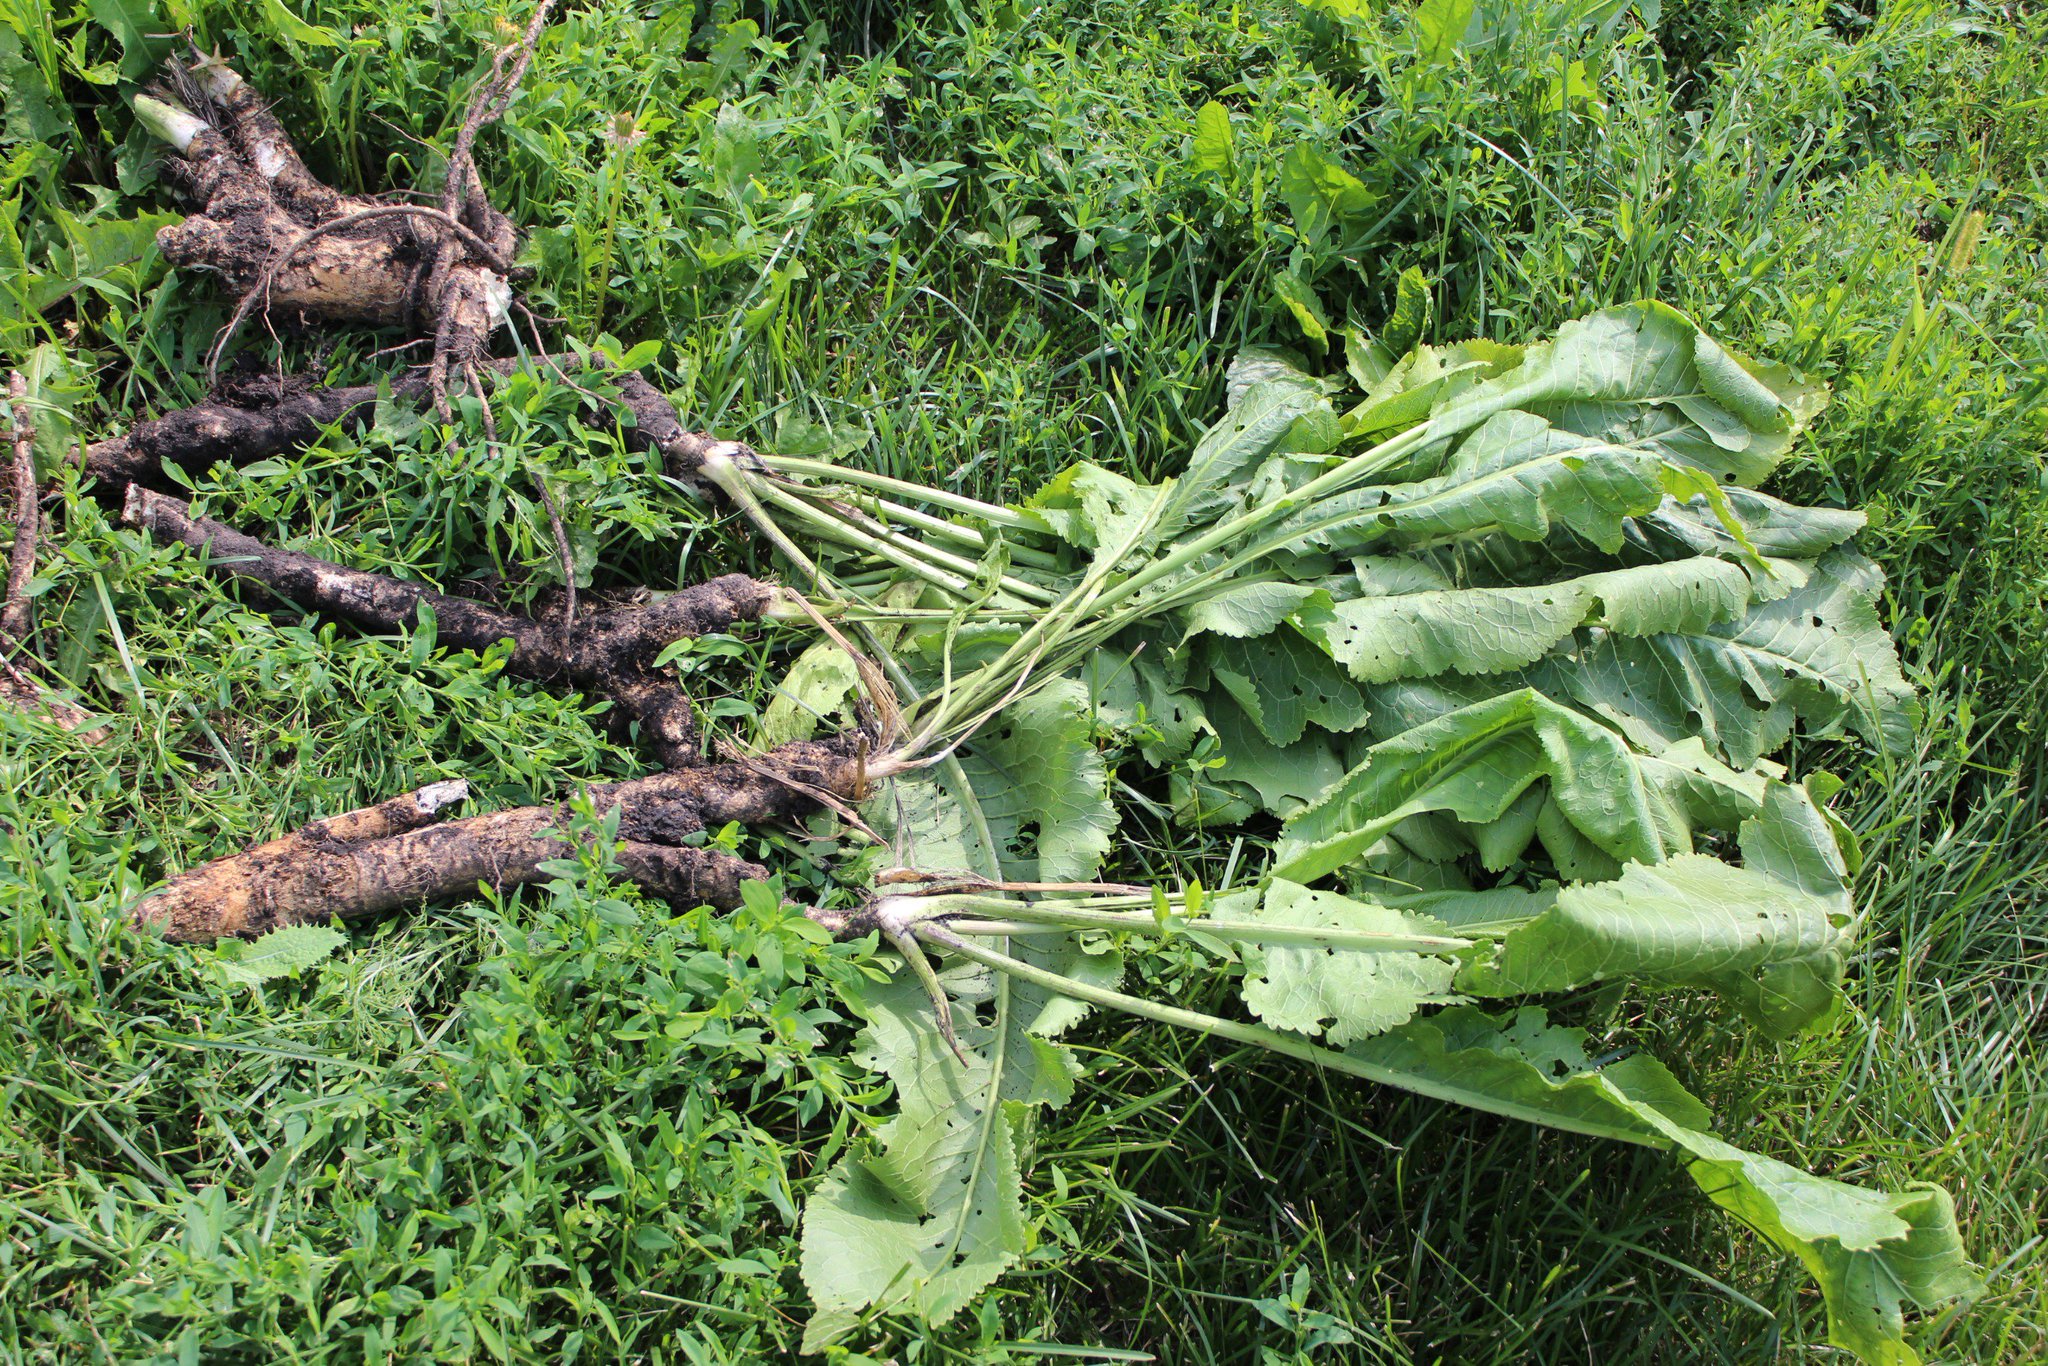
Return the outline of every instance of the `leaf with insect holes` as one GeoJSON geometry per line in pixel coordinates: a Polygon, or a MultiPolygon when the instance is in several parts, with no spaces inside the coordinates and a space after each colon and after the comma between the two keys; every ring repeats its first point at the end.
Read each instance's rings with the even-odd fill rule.
{"type": "Polygon", "coordinates": [[[324,961],[348,942],[345,935],[326,925],[302,924],[279,927],[249,941],[235,940],[218,943],[211,956],[211,966],[227,983],[258,984],[278,977],[293,976],[324,961]]]}
{"type": "MultiPolygon", "coordinates": [[[[1314,947],[1277,945],[1246,949],[1241,995],[1250,1012],[1274,1027],[1325,1038],[1335,1047],[1355,1042],[1406,1021],[1424,1005],[1452,1003],[1464,999],[1451,992],[1456,965],[1444,958],[1410,951],[1368,952],[1314,947]]],[[[1275,879],[1245,918],[1266,924],[1372,932],[1390,935],[1445,933],[1445,927],[1424,917],[1275,879]]]]}
{"type": "Polygon", "coordinates": [[[1907,751],[1918,725],[1919,707],[1873,601],[1882,581],[1875,568],[1855,552],[1837,551],[1800,570],[1795,587],[1735,619],[1696,630],[1673,630],[1637,639],[1603,631],[1547,671],[1543,686],[1610,720],[1639,745],[1656,746],[1690,735],[1702,735],[1728,762],[1745,766],[1784,745],[1797,721],[1819,734],[1853,728],[1894,754],[1907,751]]]}

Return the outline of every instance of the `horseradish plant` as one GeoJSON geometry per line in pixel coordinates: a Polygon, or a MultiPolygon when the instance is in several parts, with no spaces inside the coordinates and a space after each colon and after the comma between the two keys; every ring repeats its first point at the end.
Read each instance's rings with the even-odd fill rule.
{"type": "MultiPolygon", "coordinates": [[[[859,998],[870,1054],[897,1084],[898,1114],[828,1173],[803,1215],[804,1275],[818,1307],[806,1341],[828,1346],[877,1311],[951,1316],[1015,1261],[1025,1236],[1020,1177],[1033,1114],[1070,1096],[1078,1068],[1058,1038],[1092,1008],[1112,1008],[1515,1119],[1675,1152],[1709,1198],[1805,1264],[1826,1295],[1832,1340],[1872,1362],[1909,1363],[1902,1312],[1978,1293],[1944,1191],[1877,1192],[1807,1174],[1714,1137],[1706,1109],[1646,1053],[1606,1062],[1533,999],[1603,983],[1708,994],[1774,1038],[1812,1027],[1836,1009],[1853,931],[1854,842],[1824,806],[1837,783],[1771,761],[1796,728],[1905,743],[1914,704],[1873,606],[1879,574],[1849,546],[1858,514],[1792,506],[1756,491],[1823,400],[1793,373],[1738,357],[1657,303],[1598,312],[1532,345],[1419,346],[1424,293],[1411,277],[1381,338],[1351,337],[1344,375],[1317,376],[1277,353],[1247,352],[1231,368],[1228,411],[1174,478],[1149,485],[1084,461],[1014,508],[811,460],[775,458],[689,432],[638,376],[584,374],[593,394],[629,409],[638,448],[723,490],[798,567],[817,602],[734,575],[629,606],[542,621],[259,543],[150,486],[170,467],[247,461],[375,416],[381,391],[253,381],[89,447],[84,472],[136,530],[307,609],[490,652],[513,674],[602,694],[664,770],[588,794],[619,821],[618,864],[646,889],[681,901],[735,904],[767,870],[688,840],[707,827],[831,806],[894,859],[851,851],[873,883],[856,911],[816,914],[839,932],[885,939],[905,969],[859,998]],[[1118,826],[1102,742],[1159,769],[1175,816],[1206,827],[1279,829],[1266,864],[1214,892],[1098,883],[1118,826]],[[707,763],[690,703],[667,668],[677,639],[768,617],[813,623],[824,638],[793,666],[754,753],[707,763]],[[1169,942],[1235,984],[1242,1011],[1211,1015],[1120,989],[1126,957],[1169,942]],[[819,742],[809,732],[836,712],[859,723],[819,742]]],[[[510,222],[489,206],[468,148],[517,88],[546,4],[471,102],[440,207],[340,197],[310,176],[266,104],[215,59],[196,60],[138,111],[177,151],[165,167],[202,210],[159,237],[169,260],[218,273],[241,293],[235,317],[431,327],[433,363],[390,382],[391,399],[435,403],[517,366],[484,355],[513,314],[510,222]]],[[[539,805],[443,821],[465,792],[459,779],[407,794],[172,877],[134,913],[172,936],[203,941],[529,881],[562,852],[563,807],[539,805]]]]}
{"type": "MultiPolygon", "coordinates": [[[[1414,280],[1381,340],[1353,339],[1345,375],[1315,376],[1276,353],[1247,352],[1231,369],[1228,411],[1175,478],[1150,485],[1079,462],[1021,506],[1003,507],[811,460],[727,453],[705,468],[866,639],[890,680],[866,821],[916,873],[880,869],[869,901],[834,927],[886,937],[907,970],[858,1001],[872,1055],[898,1086],[898,1114],[831,1172],[804,1214],[804,1275],[818,1305],[807,1341],[822,1347],[882,1308],[941,1320],[967,1304],[1022,1252],[1021,1171],[1032,1113],[1068,1099],[1078,1068],[1058,1038],[1091,1008],[1110,1008],[1503,1116],[1674,1152],[1710,1199],[1804,1264],[1825,1293],[1832,1341],[1873,1362],[1910,1362],[1902,1311],[1979,1293],[1943,1190],[1881,1192],[1811,1175],[1715,1137],[1707,1110],[1651,1055],[1597,1063],[1584,1031],[1554,1023],[1536,998],[1604,983],[1706,994],[1775,1039],[1815,1026],[1837,1008],[1852,933],[1855,841],[1824,807],[1839,783],[1824,773],[1799,779],[1769,758],[1798,726],[1897,746],[1912,734],[1915,704],[1873,607],[1879,573],[1849,546],[1859,514],[1794,506],[1756,491],[1825,398],[1793,373],[1738,356],[1654,302],[1594,313],[1535,345],[1418,346],[1414,280]],[[1108,738],[1166,772],[1177,818],[1210,826],[1279,818],[1267,866],[1225,891],[1092,886],[1118,827],[1099,744],[1108,738]],[[1235,980],[1243,1015],[1211,1015],[1118,989],[1127,957],[1172,939],[1235,980]]],[[[784,739],[813,717],[860,707],[861,673],[830,643],[799,659],[769,725],[784,739]]]]}

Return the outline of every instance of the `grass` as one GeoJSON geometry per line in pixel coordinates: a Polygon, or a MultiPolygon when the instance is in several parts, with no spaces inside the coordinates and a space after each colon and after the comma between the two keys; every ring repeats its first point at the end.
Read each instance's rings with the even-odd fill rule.
{"type": "MultiPolygon", "coordinates": [[[[1892,576],[1886,605],[1928,709],[1919,752],[1900,763],[1837,745],[1801,758],[1852,777],[1841,812],[1864,837],[1865,942],[1844,1016],[1783,1050],[1706,1023],[1649,1025],[1628,1000],[1592,1002],[1617,1038],[1654,1041],[1750,1145],[1839,1175],[1947,1184],[1993,1294],[1918,1336],[1928,1360],[2019,1363],[2048,1352],[2048,1265],[2041,1256],[2048,877],[2039,710],[2048,634],[2048,152],[2041,11],[1973,4],[1673,3],[1600,32],[1541,0],[1510,39],[1435,69],[1402,55],[1401,24],[1337,3],[674,7],[593,0],[556,23],[506,124],[486,135],[487,182],[530,235],[531,301],[566,336],[663,344],[655,372],[700,425],[788,452],[826,451],[987,496],[1016,495],[1078,455],[1147,474],[1171,467],[1221,406],[1222,364],[1246,341],[1314,345],[1276,291],[1306,286],[1331,321],[1378,319],[1409,264],[1434,281],[1434,336],[1522,336],[1604,303],[1655,293],[1737,342],[1828,378],[1836,401],[1780,483],[1793,497],[1873,508],[1866,546],[1892,576]],[[1302,145],[1346,167],[1385,210],[1349,241],[1301,239],[1280,167],[1302,145]],[[1190,160],[1196,110],[1214,100],[1231,114],[1227,165],[1190,160]]],[[[889,1097],[859,1062],[835,989],[861,962],[765,900],[727,918],[668,912],[575,867],[546,887],[362,926],[345,952],[295,980],[233,985],[199,952],[135,938],[117,915],[155,876],[329,812],[459,773],[498,805],[634,769],[584,703],[504,681],[490,661],[261,612],[115,526],[60,468],[61,443],[200,396],[203,352],[226,311],[209,281],[168,275],[131,221],[173,208],[121,103],[163,48],[151,35],[187,23],[275,96],[317,170],[350,191],[431,184],[501,8],[474,0],[336,0],[265,6],[0,4],[0,352],[35,378],[49,471],[64,488],[38,580],[39,654],[112,724],[97,750],[0,717],[0,1359],[769,1361],[791,1356],[806,1306],[795,1272],[795,1210],[808,1183],[889,1097]]],[[[979,1308],[937,1332],[884,1321],[863,1344],[874,1361],[997,1363],[1149,1354],[1165,1362],[1728,1362],[1834,1360],[1803,1277],[1705,1209],[1665,1158],[1496,1122],[1107,1021],[1081,1035],[1090,1075],[1037,1141],[1029,1183],[1036,1250],[979,1308]]],[[[258,534],[441,583],[491,573],[528,599],[561,577],[527,465],[547,470],[589,587],[684,582],[764,561],[727,517],[663,483],[556,387],[501,393],[502,464],[483,463],[474,406],[460,453],[411,423],[197,483],[195,494],[258,534]]],[[[717,723],[744,728],[773,686],[773,639],[699,648],[717,723]]],[[[1134,823],[1128,870],[1215,876],[1233,852],[1161,822],[1134,823]]],[[[340,378],[374,374],[373,337],[259,343],[340,378]]],[[[800,899],[833,894],[796,835],[747,835],[800,899]]],[[[1165,785],[1133,765],[1118,776],[1140,798],[1165,785]]]]}

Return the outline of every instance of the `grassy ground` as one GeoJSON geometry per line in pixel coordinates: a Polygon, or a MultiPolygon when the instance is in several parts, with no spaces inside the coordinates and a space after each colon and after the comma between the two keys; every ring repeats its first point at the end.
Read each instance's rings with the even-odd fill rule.
{"type": "MultiPolygon", "coordinates": [[[[564,335],[664,343],[655,371],[694,421],[770,448],[829,451],[988,495],[1018,493],[1077,455],[1147,473],[1171,467],[1221,406],[1222,364],[1247,339],[1312,345],[1275,290],[1306,284],[1332,317],[1378,318],[1406,265],[1434,280],[1434,335],[1521,337],[1603,303],[1657,294],[1737,343],[1830,379],[1836,401],[1781,485],[1801,499],[1870,506],[1892,619],[1928,711],[1919,753],[1897,764],[1849,748],[1804,757],[1853,777],[1842,811],[1868,841],[1852,1011],[1823,1034],[1778,1050],[1701,1022],[1655,1039],[1748,1144],[1839,1175],[1948,1185],[1993,1293],[1918,1337],[1929,1360],[2019,1363],[2048,1353],[2048,1266],[2038,1248],[2048,1124],[2039,1020],[2048,998],[2048,842],[2041,786],[2048,627],[2048,20],[2037,6],[1702,2],[1578,23],[1588,5],[1536,0],[1511,36],[1434,68],[1403,54],[1403,25],[1350,5],[1138,3],[663,7],[592,0],[553,25],[506,125],[486,135],[487,181],[531,237],[534,306],[564,335]],[[1278,183],[1282,157],[1304,143],[1348,167],[1386,209],[1362,240],[1301,242],[1278,183]],[[1196,109],[1214,99],[1233,120],[1227,165],[1190,157],[1196,109]]],[[[581,879],[360,928],[349,950],[298,980],[235,985],[201,953],[134,938],[116,913],[163,871],[442,775],[468,775],[492,804],[536,799],[635,765],[579,703],[505,682],[485,660],[253,611],[174,554],[122,533],[59,473],[66,488],[39,582],[40,653],[111,725],[97,750],[0,717],[0,1356],[6,1360],[781,1359],[801,1332],[793,1215],[811,1178],[886,1096],[855,1058],[833,984],[856,966],[768,910],[672,916],[581,879]]],[[[1037,1249],[980,1307],[938,1333],[884,1321],[864,1345],[877,1361],[991,1362],[1148,1352],[1165,1362],[1728,1362],[1831,1360],[1805,1279],[1708,1211],[1666,1159],[1494,1122],[1164,1034],[1101,1024],[1083,1038],[1091,1075],[1039,1140],[1029,1185],[1037,1249]]],[[[224,300],[206,280],[168,276],[133,222],[172,208],[123,106],[171,26],[189,24],[277,98],[316,169],[347,190],[430,184],[503,8],[482,0],[345,0],[255,5],[0,3],[0,353],[36,379],[52,473],[64,440],[191,400],[224,300]]],[[[500,398],[501,456],[405,424],[197,484],[244,527],[361,564],[445,581],[492,571],[534,595],[560,580],[528,468],[546,468],[593,584],[675,583],[758,562],[749,540],[581,421],[572,394],[530,387],[500,398]]],[[[764,643],[700,649],[726,725],[745,726],[772,676],[764,643]]],[[[1124,856],[1133,867],[1212,874],[1229,851],[1141,821],[1124,856]]],[[[287,339],[288,358],[352,380],[375,372],[375,339],[287,339]]],[[[804,895],[801,839],[755,837],[804,895]]]]}

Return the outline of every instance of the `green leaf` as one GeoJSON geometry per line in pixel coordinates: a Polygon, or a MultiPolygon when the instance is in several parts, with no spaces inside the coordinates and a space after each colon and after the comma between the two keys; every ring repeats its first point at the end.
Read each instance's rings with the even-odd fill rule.
{"type": "Polygon", "coordinates": [[[1304,370],[1300,353],[1284,348],[1249,345],[1235,354],[1226,369],[1226,413],[1238,409],[1252,386],[1265,381],[1294,385],[1309,394],[1321,394],[1329,391],[1330,383],[1304,370]]]}
{"type": "Polygon", "coordinates": [[[1744,1151],[1707,1132],[1708,1113],[1659,1062],[1642,1053],[1601,1068],[1588,1059],[1584,1031],[1550,1026],[1541,1008],[1528,1007],[1499,1020],[1459,1006],[1351,1046],[1348,1056],[1384,1070],[1388,1081],[1432,1094],[1464,1094],[1481,1108],[1568,1128],[1599,1131],[1677,1150],[1706,1196],[1804,1264],[1826,1296],[1831,1341],[1876,1366],[1912,1366],[1920,1360],[1903,1339],[1903,1308],[1931,1310],[1951,1300],[1976,1298],[1985,1288],[1968,1263],[1948,1193],[1930,1186],[1898,1192],[1875,1191],[1803,1172],[1776,1159],[1744,1151]]]}
{"type": "Polygon", "coordinates": [[[1411,17],[1411,38],[1418,60],[1433,65],[1444,64],[1466,43],[1468,34],[1477,28],[1478,0],[1422,0],[1411,17]]]}
{"type": "Polygon", "coordinates": [[[242,984],[258,984],[278,977],[293,976],[324,961],[348,941],[344,934],[326,925],[302,924],[278,927],[251,941],[232,940],[217,945],[210,959],[212,967],[227,982],[242,984]]]}
{"type": "Polygon", "coordinates": [[[1615,635],[1644,636],[1666,631],[1700,632],[1738,617],[1751,600],[1750,574],[1730,561],[1702,557],[1598,573],[1560,582],[1520,586],[1425,591],[1364,597],[1341,603],[1304,630],[1361,682],[1377,683],[1443,673],[1486,674],[1520,668],[1536,662],[1582,626],[1594,622],[1615,635]]]}
{"type": "Polygon", "coordinates": [[[1189,163],[1195,172],[1221,180],[1228,180],[1234,168],[1234,135],[1228,111],[1222,104],[1212,100],[1203,104],[1197,113],[1189,163]]]}
{"type": "Polygon", "coordinates": [[[1404,270],[1398,279],[1395,305],[1380,334],[1380,343],[1391,353],[1398,356],[1409,352],[1421,339],[1428,326],[1432,305],[1429,282],[1420,269],[1412,266],[1404,270]]]}
{"type": "Polygon", "coordinates": [[[1079,674],[1097,723],[1117,732],[1136,736],[1145,761],[1164,766],[1187,755],[1200,735],[1211,728],[1201,699],[1174,686],[1158,658],[1161,651],[1155,646],[1128,656],[1100,650],[1083,663],[1079,674]]]}
{"type": "Polygon", "coordinates": [[[866,818],[895,848],[903,863],[931,872],[974,872],[993,879],[1021,881],[1081,881],[1093,878],[1111,845],[1117,817],[1108,797],[1106,769],[1094,744],[1094,721],[1087,688],[1077,679],[1061,679],[1011,705],[974,737],[972,748],[957,757],[974,801],[961,800],[940,777],[901,778],[886,784],[866,808],[866,818]]]}
{"type": "Polygon", "coordinates": [[[1326,498],[1282,521],[1281,530],[1300,533],[1305,544],[1348,554],[1473,539],[1497,533],[1523,541],[1540,541],[1562,526],[1603,550],[1619,550],[1630,518],[1655,511],[1664,503],[1666,459],[1658,452],[1565,431],[1530,413],[1506,412],[1489,419],[1463,443],[1442,474],[1405,484],[1360,488],[1326,498]]]}
{"type": "MultiPolygon", "coordinates": [[[[898,1113],[869,1140],[859,1140],[812,1194],[803,1216],[801,1271],[816,1308],[802,1347],[816,1352],[856,1326],[861,1310],[909,1309],[927,1323],[942,1323],[968,1304],[1021,1255],[1024,1245],[1020,1146],[1033,1109],[1058,1106],[1070,1098],[1079,1067],[1053,1039],[1081,1016],[1074,1002],[1004,978],[986,987],[1001,998],[996,1024],[983,1024],[973,1008],[953,1002],[954,1026],[968,1059],[963,1065],[930,1023],[931,1004],[906,973],[852,1002],[868,1023],[860,1043],[870,1063],[896,1083],[898,1113]]],[[[1121,971],[1115,956],[1067,949],[1046,965],[1086,981],[1112,986],[1121,971]]]]}
{"type": "Polygon", "coordinates": [[[7,145],[55,142],[74,127],[67,103],[50,88],[49,78],[32,54],[23,50],[20,36],[10,23],[0,22],[0,93],[6,97],[0,104],[4,109],[3,140],[7,145]]]}
{"type": "Polygon", "coordinates": [[[1754,811],[1762,798],[1762,779],[1737,774],[1708,757],[1697,744],[1654,756],[1634,751],[1620,735],[1526,687],[1472,704],[1371,746],[1364,760],[1312,805],[1289,818],[1276,853],[1275,875],[1305,882],[1332,873],[1364,854],[1410,815],[1441,810],[1469,823],[1495,822],[1532,783],[1548,780],[1551,797],[1572,826],[1618,862],[1656,863],[1689,849],[1695,823],[1727,824],[1754,811]]]}
{"type": "Polygon", "coordinates": [[[1465,431],[1504,411],[1518,410],[1543,416],[1563,430],[1651,452],[1733,483],[1754,484],[1767,475],[1825,403],[1825,391],[1785,368],[1755,363],[1717,344],[1682,313],[1654,301],[1610,308],[1564,325],[1551,341],[1529,346],[1518,366],[1439,403],[1431,421],[1465,431]]]}
{"type": "Polygon", "coordinates": [[[973,740],[976,766],[992,772],[988,786],[976,780],[977,796],[990,821],[1015,830],[1007,848],[997,850],[1005,868],[1015,880],[1082,881],[1094,878],[1111,846],[1117,817],[1108,797],[1106,769],[1094,744],[1094,721],[1084,686],[1065,678],[1012,704],[973,740]]]}
{"type": "Polygon", "coordinates": [[[89,10],[95,20],[115,36],[122,48],[121,74],[124,79],[137,80],[153,69],[174,44],[167,25],[156,16],[154,0],[90,0],[89,10]]]}
{"type": "Polygon", "coordinates": [[[815,734],[820,721],[847,712],[862,683],[851,656],[835,642],[822,639],[808,647],[789,668],[763,712],[760,723],[759,744],[769,748],[794,740],[807,739],[815,734]]]}
{"type": "Polygon", "coordinates": [[[1715,990],[1774,1037],[1786,1038],[1830,1015],[1839,998],[1847,932],[1852,916],[1846,871],[1832,834],[1803,789],[1773,783],[1758,816],[1744,823],[1739,837],[1745,863],[1740,868],[1704,854],[1682,854],[1660,865],[1629,864],[1614,881],[1564,887],[1549,907],[1461,970],[1457,986],[1481,995],[1504,996],[1561,991],[1612,979],[1653,986],[1695,986],[1715,990]]]}
{"type": "MultiPolygon", "coordinates": [[[[1038,519],[1052,535],[1077,547],[1093,551],[1116,550],[1130,544],[1135,532],[1153,512],[1163,492],[1158,486],[1144,485],[1094,463],[1078,462],[1057,474],[1034,494],[1022,510],[1038,519]]],[[[1155,535],[1139,539],[1139,547],[1156,539],[1155,535]]]]}
{"type": "Polygon", "coordinates": [[[1329,609],[1329,594],[1317,585],[1277,581],[1264,581],[1228,585],[1193,606],[1185,614],[1185,635],[1192,636],[1205,632],[1238,639],[1265,636],[1298,611],[1310,607],[1317,615],[1329,609]]]}
{"type": "MultiPolygon", "coordinates": [[[[1224,796],[1240,798],[1254,808],[1285,817],[1309,804],[1344,776],[1347,767],[1341,742],[1320,729],[1309,729],[1294,743],[1280,746],[1267,737],[1237,703],[1228,696],[1210,699],[1205,713],[1220,744],[1222,766],[1206,771],[1207,785],[1215,789],[1210,800],[1224,796]]],[[[1204,823],[1216,823],[1213,814],[1204,823]]]]}
{"type": "Polygon", "coordinates": [[[1261,461],[1274,452],[1302,418],[1330,408],[1319,387],[1291,377],[1275,377],[1250,384],[1220,422],[1208,430],[1199,441],[1174,486],[1161,519],[1160,541],[1170,540],[1193,518],[1212,513],[1227,504],[1229,490],[1243,481],[1261,461]]]}
{"type": "Polygon", "coordinates": [[[1351,229],[1376,204],[1377,196],[1354,176],[1305,143],[1298,143],[1283,157],[1279,178],[1279,193],[1290,209],[1298,232],[1311,248],[1321,245],[1325,237],[1351,229]]]}
{"type": "MultiPolygon", "coordinates": [[[[1406,1021],[1423,1005],[1449,1003],[1461,999],[1449,994],[1456,965],[1442,958],[1411,952],[1368,952],[1317,947],[1271,946],[1245,949],[1246,974],[1241,989],[1246,1006],[1267,1024],[1312,1036],[1322,1034],[1337,1047],[1360,1040],[1406,1021]]],[[[1446,927],[1423,917],[1276,879],[1243,918],[1278,925],[1339,929],[1394,935],[1443,934],[1446,927]]]]}
{"type": "Polygon", "coordinates": [[[1271,278],[1274,292],[1294,319],[1306,340],[1319,350],[1326,348],[1329,342],[1330,324],[1311,285],[1293,272],[1278,272],[1271,278]]]}
{"type": "Polygon", "coordinates": [[[1284,748],[1300,740],[1310,724],[1338,734],[1355,729],[1367,720],[1368,711],[1361,692],[1336,663],[1291,625],[1253,639],[1229,642],[1210,636],[1203,644],[1210,675],[1223,687],[1271,742],[1284,748]]]}
{"type": "MultiPolygon", "coordinates": [[[[852,1329],[865,1309],[907,1308],[932,1324],[956,1314],[1023,1252],[1020,1139],[1036,1106],[1064,1104],[1079,1068],[1053,1040],[1082,1017],[1085,1007],[1000,975],[972,995],[993,1001],[993,1021],[955,1002],[949,1006],[968,1061],[957,1059],[929,1021],[930,1005],[917,983],[901,974],[853,1002],[869,1024],[863,1040],[875,1066],[898,1086],[898,1114],[869,1141],[856,1144],[812,1195],[802,1222],[802,1275],[818,1309],[805,1333],[805,1351],[819,1350],[852,1329]]],[[[907,862],[933,872],[955,871],[1016,880],[1084,880],[1093,877],[1115,825],[1083,688],[1069,680],[1012,705],[959,761],[890,783],[867,805],[866,816],[907,862]]],[[[1111,986],[1122,972],[1118,957],[1062,945],[1043,948],[1018,943],[1010,952],[1085,982],[1111,986]]]]}
{"type": "Polygon", "coordinates": [[[1743,550],[1772,559],[1815,560],[1861,531],[1867,520],[1860,511],[1794,505],[1748,488],[1728,487],[1720,490],[1722,508],[1713,507],[1707,497],[1672,498],[1636,524],[1648,542],[1676,547],[1676,553],[1736,555],[1743,550]],[[1723,514],[1733,517],[1749,546],[1742,548],[1723,514]]]}
{"type": "Polygon", "coordinates": [[[296,60],[306,60],[305,46],[333,49],[346,48],[344,40],[332,30],[310,23],[296,14],[281,0],[262,0],[262,8],[270,28],[296,60]]]}
{"type": "Polygon", "coordinates": [[[1894,754],[1910,749],[1919,714],[1915,694],[1900,669],[1895,647],[1876,614],[1875,597],[1882,580],[1868,561],[1851,551],[1834,551],[1812,566],[1778,564],[1795,587],[1733,620],[1694,630],[1678,628],[1637,640],[1602,631],[1552,662],[1533,681],[1555,696],[1567,697],[1615,723],[1639,745],[1655,747],[1698,734],[1731,764],[1744,768],[1783,745],[1798,722],[1820,735],[1853,728],[1894,754]]]}

